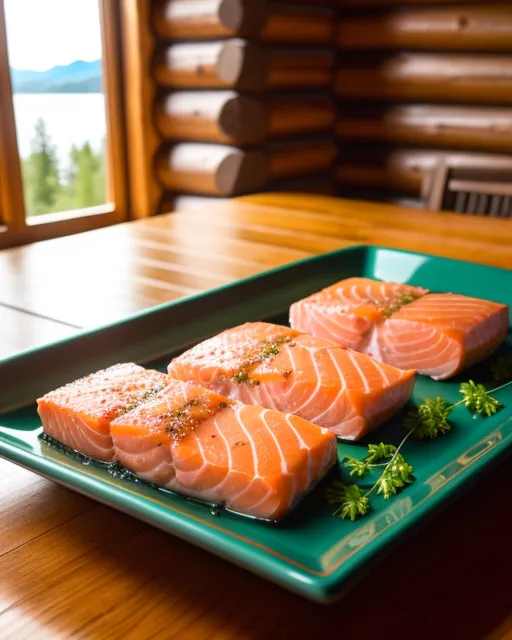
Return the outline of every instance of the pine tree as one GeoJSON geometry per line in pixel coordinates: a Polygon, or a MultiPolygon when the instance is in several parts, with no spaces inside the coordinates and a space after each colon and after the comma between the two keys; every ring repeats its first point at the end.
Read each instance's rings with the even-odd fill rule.
{"type": "Polygon", "coordinates": [[[76,208],[84,208],[101,204],[105,202],[105,193],[104,158],[103,154],[96,154],[87,140],[80,148],[73,145],[70,156],[71,160],[69,175],[69,179],[70,189],[73,195],[73,203],[76,208]]]}
{"type": "Polygon", "coordinates": [[[35,135],[31,142],[31,154],[22,165],[24,181],[25,197],[28,215],[37,215],[53,211],[55,203],[59,195],[60,189],[58,166],[55,147],[52,143],[43,120],[39,118],[35,126],[35,135]]]}

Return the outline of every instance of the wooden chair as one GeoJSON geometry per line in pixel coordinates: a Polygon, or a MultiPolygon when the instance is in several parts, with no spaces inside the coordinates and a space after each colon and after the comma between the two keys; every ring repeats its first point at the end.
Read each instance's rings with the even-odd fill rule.
{"type": "Polygon", "coordinates": [[[422,194],[427,204],[427,209],[432,211],[449,210],[464,214],[489,216],[494,217],[512,217],[512,169],[488,168],[478,167],[470,168],[449,166],[445,161],[440,161],[433,171],[425,176],[422,186],[422,194]]]}

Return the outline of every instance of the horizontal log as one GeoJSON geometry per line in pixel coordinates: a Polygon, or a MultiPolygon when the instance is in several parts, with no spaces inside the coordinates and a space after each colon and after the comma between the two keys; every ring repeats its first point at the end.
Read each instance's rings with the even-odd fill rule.
{"type": "Polygon", "coordinates": [[[342,8],[369,7],[380,7],[384,6],[389,7],[395,7],[399,5],[403,6],[426,5],[430,4],[434,5],[453,4],[478,4],[486,1],[484,0],[336,0],[337,5],[342,8]]]}
{"type": "Polygon", "coordinates": [[[259,150],[247,150],[232,146],[216,144],[186,143],[177,144],[160,150],[156,158],[156,175],[163,187],[171,191],[203,195],[224,196],[231,196],[254,191],[273,181],[313,174],[329,169],[336,155],[336,148],[331,139],[314,139],[266,145],[259,150]]]}
{"type": "Polygon", "coordinates": [[[236,35],[252,36],[261,31],[267,18],[267,0],[159,0],[153,12],[153,27],[158,36],[172,40],[196,40],[207,38],[229,37],[236,35]]]}
{"type": "Polygon", "coordinates": [[[268,161],[268,174],[270,180],[274,180],[305,175],[329,169],[337,154],[337,150],[333,140],[329,139],[320,139],[304,140],[267,145],[263,150],[268,161]]]}
{"type": "Polygon", "coordinates": [[[452,151],[441,151],[422,149],[398,149],[385,152],[378,152],[361,149],[353,151],[346,149],[335,168],[335,176],[342,183],[357,187],[364,187],[394,189],[416,195],[420,195],[424,178],[443,158],[451,167],[466,168],[480,166],[490,169],[494,168],[507,169],[512,169],[512,156],[503,154],[487,154],[452,151]]]}
{"type": "Polygon", "coordinates": [[[165,0],[158,3],[153,14],[153,27],[158,36],[174,41],[179,40],[196,40],[226,37],[250,37],[260,39],[267,42],[285,43],[323,44],[333,38],[334,26],[333,12],[325,8],[290,6],[264,0],[165,0]]]}
{"type": "Polygon", "coordinates": [[[268,170],[268,162],[261,152],[253,150],[242,150],[238,148],[224,145],[183,143],[159,151],[156,160],[156,174],[163,187],[171,191],[210,195],[232,196],[260,189],[267,182],[268,170]]]}
{"type": "Polygon", "coordinates": [[[330,130],[335,120],[335,110],[331,101],[325,96],[296,95],[267,97],[254,97],[227,90],[207,91],[178,91],[159,98],[155,105],[155,120],[157,128],[164,139],[171,141],[181,140],[217,142],[239,145],[258,143],[267,138],[298,135],[304,133],[320,132],[330,130]]]}
{"type": "Polygon", "coordinates": [[[266,49],[259,45],[242,39],[231,39],[222,41],[174,44],[159,50],[156,56],[153,73],[158,84],[172,88],[230,88],[242,91],[259,92],[269,89],[326,87],[331,85],[334,56],[331,51],[304,48],[295,50],[281,49],[266,49]]]}
{"type": "Polygon", "coordinates": [[[267,63],[267,88],[272,89],[295,88],[303,89],[321,87],[330,87],[332,83],[332,75],[334,64],[334,54],[328,50],[301,49],[291,50],[276,49],[266,51],[267,63]]]}
{"type": "Polygon", "coordinates": [[[317,6],[298,7],[275,3],[268,3],[268,16],[259,35],[263,41],[271,43],[296,44],[314,44],[324,46],[334,38],[335,21],[333,12],[317,6]]]}
{"type": "Polygon", "coordinates": [[[326,97],[316,97],[310,95],[294,95],[271,97],[265,98],[264,102],[268,115],[268,136],[271,138],[318,132],[330,130],[336,122],[336,110],[331,100],[326,97]]]}
{"type": "Polygon", "coordinates": [[[368,112],[361,109],[340,112],[336,125],[336,134],[345,140],[376,141],[396,143],[409,143],[417,145],[426,145],[449,148],[471,149],[484,151],[509,152],[512,148],[512,108],[462,106],[458,107],[433,105],[403,105],[399,106],[381,106],[368,112]]]}
{"type": "Polygon", "coordinates": [[[158,99],[155,105],[155,120],[157,128],[164,139],[171,141],[178,140],[186,140],[216,142],[232,144],[248,144],[260,142],[267,136],[269,125],[268,114],[263,101],[231,91],[220,91],[187,91],[175,92],[158,99]]]}
{"type": "Polygon", "coordinates": [[[512,4],[501,2],[482,5],[465,5],[445,7],[418,7],[370,11],[342,17],[337,26],[337,46],[343,50],[362,49],[383,49],[404,48],[421,50],[490,51],[504,52],[512,50],[512,4]]]}
{"type": "Polygon", "coordinates": [[[354,99],[403,100],[455,102],[497,104],[510,104],[512,100],[512,56],[482,55],[405,53],[367,60],[359,64],[342,63],[335,72],[334,89],[338,97],[354,99]]]}

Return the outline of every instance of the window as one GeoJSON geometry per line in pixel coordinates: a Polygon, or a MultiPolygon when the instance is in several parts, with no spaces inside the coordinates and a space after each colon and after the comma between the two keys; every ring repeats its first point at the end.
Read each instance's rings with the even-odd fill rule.
{"type": "Polygon", "coordinates": [[[104,226],[127,219],[123,113],[123,101],[121,91],[121,72],[118,3],[93,0],[0,0],[0,247],[8,246],[104,226]]]}

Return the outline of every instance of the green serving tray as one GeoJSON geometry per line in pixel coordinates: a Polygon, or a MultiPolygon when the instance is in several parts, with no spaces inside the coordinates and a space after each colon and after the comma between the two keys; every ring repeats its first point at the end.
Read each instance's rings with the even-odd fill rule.
{"type": "MultiPolygon", "coordinates": [[[[327,478],[313,490],[281,525],[271,525],[211,508],[165,491],[123,479],[99,465],[85,465],[72,456],[55,450],[40,441],[41,427],[33,400],[49,390],[98,369],[123,361],[134,361],[164,371],[171,357],[201,340],[224,329],[245,322],[265,319],[286,323],[289,304],[340,279],[351,276],[365,276],[420,285],[435,291],[450,291],[485,298],[512,305],[512,271],[378,247],[353,247],[293,263],[203,294],[156,307],[119,322],[0,362],[0,455],[54,481],[180,537],[314,601],[327,603],[336,599],[372,565],[428,517],[449,504],[451,498],[512,449],[512,390],[511,386],[495,394],[506,407],[492,418],[474,418],[461,406],[453,411],[453,432],[433,442],[407,442],[404,453],[415,469],[416,482],[388,502],[378,498],[370,515],[353,523],[332,516],[333,507],[325,500],[325,490],[332,478],[327,478]]],[[[419,403],[426,397],[441,394],[452,402],[459,398],[458,385],[468,379],[492,384],[487,361],[448,382],[437,382],[418,376],[412,402],[419,403]]],[[[374,431],[368,442],[397,442],[404,436],[398,415],[374,431]]],[[[357,454],[366,443],[339,445],[339,455],[357,454]]],[[[500,352],[512,351],[511,334],[500,352]]]]}

